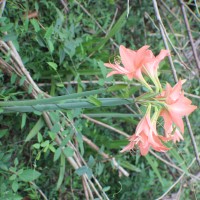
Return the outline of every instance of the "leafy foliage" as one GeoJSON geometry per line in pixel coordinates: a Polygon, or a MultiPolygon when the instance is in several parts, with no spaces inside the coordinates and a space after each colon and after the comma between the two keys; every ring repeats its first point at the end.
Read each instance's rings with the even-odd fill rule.
{"type": "MultiPolygon", "coordinates": [[[[97,90],[104,87],[109,89],[105,91],[85,95],[89,103],[93,105],[96,109],[83,109],[63,110],[64,116],[58,111],[50,113],[54,126],[49,130],[46,126],[41,112],[22,114],[0,114],[0,186],[0,199],[12,199],[16,200],[28,197],[32,199],[42,199],[40,189],[48,199],[85,199],[81,178],[86,174],[92,181],[94,176],[98,179],[110,199],[155,199],[162,195],[180,176],[180,172],[153,156],[141,157],[137,151],[129,154],[120,154],[119,150],[128,143],[125,136],[118,132],[132,134],[140,116],[137,111],[137,104],[130,105],[131,110],[124,106],[102,107],[99,98],[127,98],[134,94],[136,98],[146,89],[119,76],[106,78],[107,70],[104,66],[103,62],[113,61],[118,53],[117,44],[123,44],[135,50],[145,44],[149,44],[156,53],[164,47],[161,35],[159,31],[151,1],[136,1],[130,2],[130,9],[127,14],[127,2],[119,1],[67,1],[64,7],[61,1],[34,0],[30,1],[18,0],[14,1],[8,0],[2,17],[0,19],[0,36],[3,41],[12,41],[20,55],[24,64],[34,80],[45,92],[53,96],[76,94],[75,98],[84,91],[97,90]],[[70,141],[75,141],[76,146],[86,161],[85,165],[74,170],[66,159],[73,156],[75,149],[66,146],[70,141]],[[112,156],[116,159],[119,165],[129,172],[129,177],[124,176],[120,171],[116,170],[112,156]],[[83,140],[84,135],[100,148],[96,151],[83,140]],[[64,138],[58,147],[55,138],[59,131],[64,138]],[[30,14],[36,11],[38,16],[29,19],[30,14]],[[94,123],[87,118],[83,118],[84,114],[98,122],[94,123]],[[108,158],[102,157],[101,152],[108,154],[108,158]],[[109,129],[101,124],[106,124],[115,129],[109,129]]],[[[163,20],[172,43],[181,48],[187,40],[186,30],[182,23],[183,19],[175,13],[179,10],[179,5],[174,1],[166,1],[167,6],[174,9],[172,15],[163,4],[159,4],[163,20]]],[[[198,174],[198,167],[195,163],[188,171],[187,167],[194,158],[193,150],[187,130],[183,142],[174,146],[175,150],[171,150],[168,155],[162,154],[162,158],[176,165],[187,173],[198,174]]],[[[10,78],[2,72],[0,73],[1,101],[16,100],[29,100],[33,88],[29,87],[28,92],[24,92],[23,87],[26,77],[19,78],[17,74],[13,73],[10,78]]],[[[183,79],[188,79],[185,89],[188,93],[199,95],[199,83],[193,61],[186,62],[189,58],[183,56],[179,50],[183,60],[189,67],[183,66],[176,53],[172,51],[174,55],[174,62],[178,75],[183,79]]],[[[200,198],[198,182],[189,176],[175,186],[171,192],[176,194],[178,190],[182,188],[181,199],[200,198]]],[[[163,82],[174,82],[167,60],[161,63],[161,72],[160,77],[163,82]]],[[[200,131],[198,119],[200,113],[198,109],[191,117],[194,134],[200,131]]],[[[194,29],[193,36],[196,41],[198,37],[196,19],[192,14],[189,25],[194,29]]],[[[5,56],[1,51],[0,55],[6,62],[11,63],[9,51],[5,56]]],[[[188,55],[191,50],[188,46],[184,50],[188,55]]],[[[199,99],[194,99],[194,104],[199,105],[199,99]]],[[[200,141],[200,136],[195,134],[196,141],[200,141]]]]}

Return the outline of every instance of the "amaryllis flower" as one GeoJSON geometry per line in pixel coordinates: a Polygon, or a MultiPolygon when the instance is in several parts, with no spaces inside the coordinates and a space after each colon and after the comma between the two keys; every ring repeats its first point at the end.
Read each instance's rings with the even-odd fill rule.
{"type": "Polygon", "coordinates": [[[120,45],[119,51],[120,53],[121,61],[124,67],[120,66],[120,64],[116,62],[115,64],[107,63],[103,64],[107,67],[113,69],[107,76],[107,77],[111,76],[115,74],[119,74],[126,75],[130,80],[134,78],[135,79],[139,80],[143,80],[142,71],[142,67],[152,60],[152,56],[148,51],[149,46],[146,45],[136,51],[126,48],[122,45],[120,45]]]}
{"type": "Polygon", "coordinates": [[[161,140],[165,142],[173,140],[171,141],[175,142],[173,143],[180,142],[180,140],[184,140],[184,139],[181,133],[175,126],[173,129],[171,125],[171,128],[169,128],[168,132],[165,132],[165,137],[161,136],[160,137],[161,140]]]}
{"type": "Polygon", "coordinates": [[[143,67],[142,71],[146,74],[150,76],[152,78],[158,77],[157,76],[157,70],[159,66],[159,64],[165,57],[170,55],[169,51],[167,50],[161,50],[159,54],[156,56],[155,57],[153,53],[150,49],[149,51],[148,49],[147,54],[148,52],[150,59],[151,57],[151,61],[145,64],[143,67]]]}
{"type": "Polygon", "coordinates": [[[135,148],[135,146],[138,146],[142,155],[144,156],[145,155],[148,153],[150,147],[151,147],[155,150],[161,152],[165,152],[170,149],[163,145],[158,134],[157,133],[155,125],[156,122],[154,123],[151,122],[150,116],[150,112],[149,110],[139,123],[134,134],[130,137],[129,138],[130,143],[121,150],[121,152],[129,151],[135,148]]]}
{"type": "Polygon", "coordinates": [[[183,116],[187,116],[193,112],[197,107],[198,106],[191,105],[192,103],[189,99],[184,96],[184,91],[180,90],[182,89],[182,82],[184,81],[179,80],[179,82],[173,87],[168,83],[167,82],[166,88],[157,99],[165,104],[165,108],[162,109],[160,115],[163,117],[164,121],[164,128],[166,133],[169,133],[170,130],[173,124],[174,124],[179,128],[182,133],[184,133],[184,126],[183,119],[182,121],[183,116]]]}

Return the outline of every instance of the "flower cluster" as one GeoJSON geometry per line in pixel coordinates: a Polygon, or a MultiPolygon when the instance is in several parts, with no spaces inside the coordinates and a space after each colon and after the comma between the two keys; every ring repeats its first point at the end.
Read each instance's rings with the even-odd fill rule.
{"type": "Polygon", "coordinates": [[[138,50],[134,51],[125,47],[121,45],[119,49],[120,53],[121,62],[115,62],[115,64],[107,63],[103,64],[107,67],[113,70],[109,73],[108,73],[107,77],[117,74],[125,75],[130,80],[135,79],[148,89],[151,95],[143,95],[137,98],[137,100],[139,103],[147,106],[147,110],[145,115],[138,124],[135,131],[133,135],[129,137],[129,144],[123,148],[122,152],[129,151],[133,149],[138,146],[142,155],[146,155],[148,152],[150,147],[157,151],[161,152],[165,152],[170,149],[162,143],[172,141],[175,143],[183,140],[184,126],[182,118],[192,113],[197,107],[191,104],[192,103],[189,99],[184,96],[184,92],[182,89],[182,85],[185,81],[180,79],[177,84],[172,87],[168,82],[164,90],[158,78],[158,72],[159,64],[165,57],[170,55],[169,51],[165,50],[160,51],[159,55],[155,56],[149,48],[149,46],[144,46],[138,50]],[[162,117],[164,121],[164,134],[160,135],[157,131],[156,127],[157,125],[157,121],[159,117],[162,117]],[[149,77],[155,86],[153,87],[146,82],[145,76],[149,77]]]}

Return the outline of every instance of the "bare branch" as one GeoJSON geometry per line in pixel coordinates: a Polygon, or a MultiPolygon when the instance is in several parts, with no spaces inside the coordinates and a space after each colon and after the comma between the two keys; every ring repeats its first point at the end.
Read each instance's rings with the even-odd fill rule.
{"type": "Polygon", "coordinates": [[[183,4],[182,0],[179,0],[180,5],[181,9],[184,19],[185,24],[188,34],[189,40],[190,38],[190,43],[192,47],[193,54],[196,62],[197,67],[199,71],[200,74],[200,62],[198,57],[197,52],[195,48],[193,38],[191,32],[189,23],[187,17],[185,10],[184,3],[183,4]]]}

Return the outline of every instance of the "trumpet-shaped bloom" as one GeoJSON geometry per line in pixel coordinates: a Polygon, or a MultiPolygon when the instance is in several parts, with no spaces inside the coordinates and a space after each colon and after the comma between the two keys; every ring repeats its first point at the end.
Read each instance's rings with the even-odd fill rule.
{"type": "MultiPolygon", "coordinates": [[[[143,156],[147,154],[149,150],[150,146],[151,147],[155,150],[161,152],[165,152],[170,149],[166,147],[162,144],[162,143],[158,134],[157,133],[155,126],[151,121],[150,116],[150,112],[147,112],[147,113],[142,119],[139,123],[134,134],[130,137],[129,138],[130,143],[121,150],[121,152],[123,152],[131,150],[137,145],[139,147],[140,151],[143,156]]],[[[163,138],[165,138],[164,136],[163,138]]]]}
{"type": "Polygon", "coordinates": [[[160,55],[154,56],[154,55],[151,50],[148,50],[149,56],[151,59],[151,61],[145,64],[142,71],[146,74],[152,77],[152,78],[157,77],[157,71],[159,64],[165,57],[170,55],[170,54],[168,50],[161,50],[159,54],[160,55]]]}
{"type": "Polygon", "coordinates": [[[164,142],[171,141],[171,139],[174,143],[179,142],[181,141],[179,140],[184,140],[184,139],[182,135],[178,129],[176,127],[173,129],[171,125],[171,128],[169,128],[168,132],[165,132],[165,137],[161,136],[160,137],[161,140],[166,141],[164,142]]]}
{"type": "Polygon", "coordinates": [[[119,63],[112,64],[110,63],[105,63],[104,65],[109,68],[113,69],[107,76],[107,77],[111,76],[115,74],[119,74],[126,75],[130,80],[134,78],[135,79],[139,80],[143,80],[142,71],[142,67],[148,63],[148,62],[152,62],[152,56],[149,52],[148,48],[150,47],[148,46],[144,46],[138,50],[136,51],[126,48],[122,45],[120,45],[119,51],[120,53],[121,61],[124,67],[120,66],[119,63]]]}
{"type": "Polygon", "coordinates": [[[159,101],[163,101],[165,104],[165,108],[162,109],[160,115],[163,117],[164,121],[164,125],[165,133],[169,133],[171,129],[173,123],[179,128],[182,133],[184,133],[184,128],[183,119],[182,121],[183,116],[187,116],[193,112],[197,107],[193,105],[191,105],[192,102],[187,98],[184,95],[184,91],[180,90],[182,89],[182,82],[181,80],[173,87],[171,87],[170,84],[167,83],[166,87],[166,91],[165,89],[158,98],[159,101]]]}

